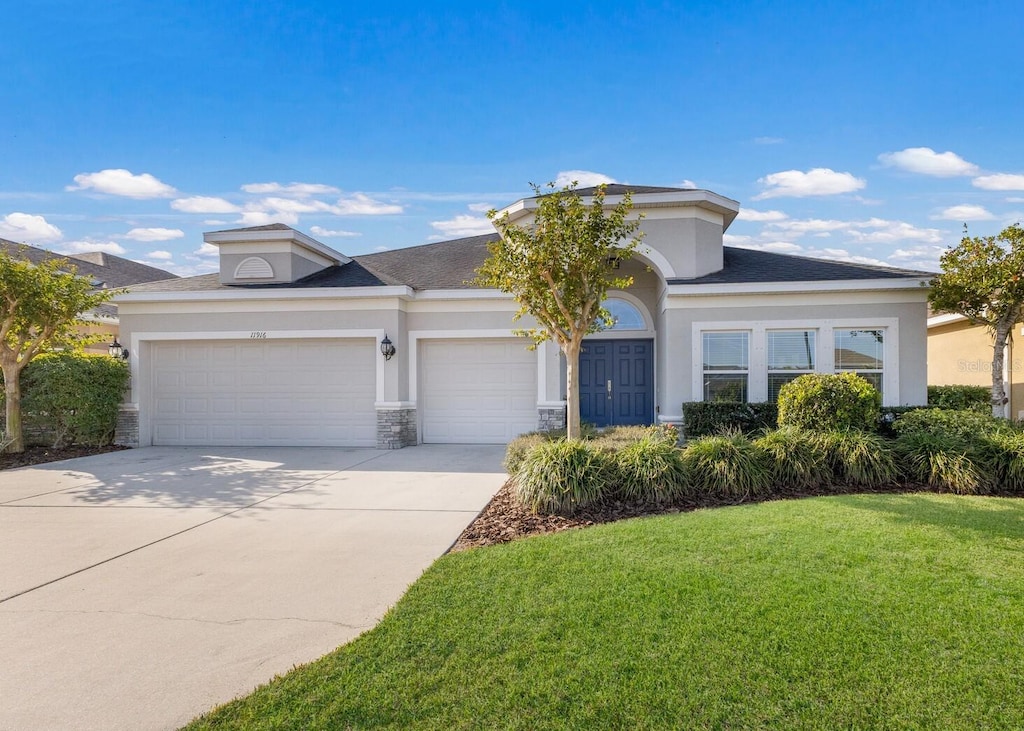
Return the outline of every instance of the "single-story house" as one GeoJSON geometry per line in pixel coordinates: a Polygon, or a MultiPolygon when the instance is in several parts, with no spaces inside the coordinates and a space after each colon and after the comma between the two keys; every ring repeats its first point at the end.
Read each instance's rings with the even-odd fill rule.
{"type": "MultiPolygon", "coordinates": [[[[962,315],[930,313],[927,323],[928,381],[929,385],[970,385],[991,388],[994,336],[988,328],[973,324],[962,315]]],[[[1024,361],[1019,354],[1015,354],[1014,340],[1012,336],[1004,349],[1003,382],[1008,401],[1004,410],[1004,416],[1019,420],[1024,419],[1024,361]]],[[[1024,336],[1024,328],[1017,323],[1010,335],[1024,336]]]]}
{"type": "MultiPolygon", "coordinates": [[[[0,238],[0,251],[10,257],[35,263],[53,259],[65,259],[74,266],[79,275],[90,279],[96,289],[122,288],[134,284],[176,278],[174,274],[158,268],[99,251],[65,255],[0,238]]],[[[108,350],[108,345],[119,337],[117,308],[113,304],[107,303],[92,311],[82,314],[83,323],[78,329],[81,335],[99,335],[102,339],[85,347],[86,352],[106,354],[108,350]]]]}
{"type": "MultiPolygon", "coordinates": [[[[421,443],[503,443],[525,431],[563,426],[565,415],[564,363],[557,347],[549,343],[529,351],[527,341],[512,334],[517,303],[506,294],[471,284],[497,233],[349,257],[286,225],[270,225],[207,233],[203,240],[220,248],[218,273],[136,286],[119,299],[122,340],[131,350],[132,390],[122,414],[120,441],[143,445],[343,445],[391,448],[421,443]]],[[[611,292],[606,303],[616,319],[615,327],[591,336],[580,359],[582,419],[599,425],[680,423],[683,402],[727,398],[761,402],[776,397],[780,385],[805,372],[856,371],[880,387],[886,404],[920,404],[926,402],[926,273],[725,247],[722,237],[739,212],[739,203],[707,190],[628,186],[645,235],[639,254],[620,268],[635,280],[628,290],[611,292]]],[[[514,222],[529,223],[539,201],[527,197],[505,208],[514,222]]],[[[628,188],[610,184],[605,204],[616,205],[628,188]]]]}

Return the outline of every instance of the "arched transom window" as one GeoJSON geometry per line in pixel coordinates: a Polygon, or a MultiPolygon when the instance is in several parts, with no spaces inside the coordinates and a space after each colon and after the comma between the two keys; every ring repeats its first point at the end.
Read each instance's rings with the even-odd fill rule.
{"type": "Polygon", "coordinates": [[[638,308],[626,300],[609,298],[603,304],[614,320],[614,324],[605,330],[624,331],[638,330],[642,331],[648,329],[645,320],[638,308]]]}

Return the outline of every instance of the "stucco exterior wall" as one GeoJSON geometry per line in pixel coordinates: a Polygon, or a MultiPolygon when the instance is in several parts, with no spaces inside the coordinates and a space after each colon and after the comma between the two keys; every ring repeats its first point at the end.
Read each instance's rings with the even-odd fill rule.
{"type": "MultiPolygon", "coordinates": [[[[991,365],[993,354],[993,338],[988,329],[962,321],[931,326],[928,330],[928,383],[932,385],[971,385],[988,387],[992,386],[991,365]]],[[[1011,339],[1006,348],[1004,374],[1009,401],[1006,411],[1007,417],[1015,419],[1024,419],[1024,359],[1011,339]]],[[[1019,338],[1024,336],[1024,331],[1018,323],[1012,334],[1019,338]]]]}
{"type": "Polygon", "coordinates": [[[688,208],[681,211],[673,210],[674,218],[659,218],[649,211],[640,226],[645,235],[641,244],[656,250],[668,260],[674,270],[672,276],[682,278],[693,278],[721,270],[723,266],[723,252],[722,248],[723,222],[722,217],[711,212],[695,208],[688,208]]]}

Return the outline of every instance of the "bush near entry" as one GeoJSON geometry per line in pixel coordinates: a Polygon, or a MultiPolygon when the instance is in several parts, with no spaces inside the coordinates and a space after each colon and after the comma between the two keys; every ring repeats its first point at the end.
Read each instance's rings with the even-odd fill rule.
{"type": "Polygon", "coordinates": [[[779,413],[778,425],[825,431],[840,430],[853,428],[870,431],[876,428],[881,402],[880,394],[869,382],[854,373],[828,374],[805,374],[782,386],[779,393],[778,404],[779,413]]]}

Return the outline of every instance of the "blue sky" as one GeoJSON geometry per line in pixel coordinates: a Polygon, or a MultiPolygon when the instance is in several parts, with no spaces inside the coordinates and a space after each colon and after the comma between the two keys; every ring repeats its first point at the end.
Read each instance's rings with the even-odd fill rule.
{"type": "Polygon", "coordinates": [[[989,235],[1024,217],[1024,121],[1019,36],[1024,10],[1019,2],[498,3],[198,2],[34,2],[5,7],[5,40],[0,46],[0,236],[63,252],[105,250],[188,275],[214,270],[213,248],[202,244],[202,232],[281,220],[346,253],[355,255],[488,231],[484,212],[529,194],[529,183],[572,179],[702,187],[739,201],[743,210],[726,243],[792,253],[933,269],[943,248],[958,241],[966,221],[972,234],[989,235]]]}

